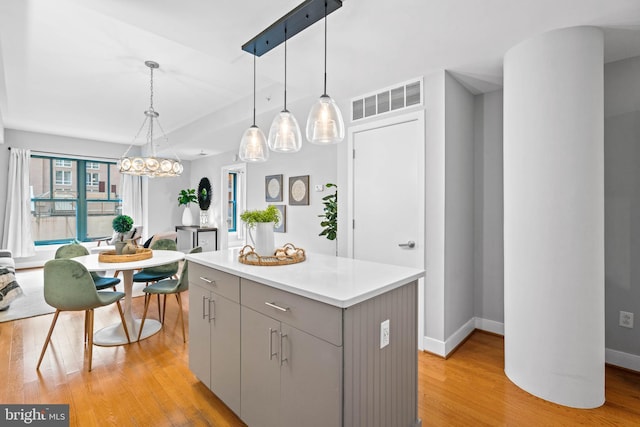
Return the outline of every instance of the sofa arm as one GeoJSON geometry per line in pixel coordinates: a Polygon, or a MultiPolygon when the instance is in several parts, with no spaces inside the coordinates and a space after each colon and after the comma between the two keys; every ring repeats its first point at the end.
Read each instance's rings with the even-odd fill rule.
{"type": "Polygon", "coordinates": [[[4,249],[0,249],[0,257],[3,257],[12,258],[12,252],[9,250],[4,249]]]}

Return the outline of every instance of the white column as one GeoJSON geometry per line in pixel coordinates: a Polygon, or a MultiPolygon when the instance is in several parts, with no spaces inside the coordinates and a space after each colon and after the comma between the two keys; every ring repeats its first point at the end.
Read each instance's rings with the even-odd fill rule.
{"type": "Polygon", "coordinates": [[[536,396],[563,405],[580,408],[598,407],[604,403],[604,202],[603,113],[603,34],[595,27],[577,27],[549,32],[519,44],[506,54],[504,62],[504,230],[505,374],[518,386],[536,396]]]}

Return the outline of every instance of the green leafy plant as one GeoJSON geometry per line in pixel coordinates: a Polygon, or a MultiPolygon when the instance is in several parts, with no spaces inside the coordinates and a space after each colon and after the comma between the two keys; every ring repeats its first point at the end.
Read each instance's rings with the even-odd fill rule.
{"type": "Polygon", "coordinates": [[[319,224],[324,228],[318,236],[326,236],[326,238],[333,241],[337,238],[338,196],[337,184],[328,183],[324,185],[328,188],[336,187],[336,192],[323,197],[324,210],[324,214],[318,216],[325,219],[319,224]]]}
{"type": "Polygon", "coordinates": [[[130,216],[126,215],[118,215],[113,219],[112,224],[113,229],[118,233],[125,233],[131,230],[133,226],[133,220],[130,216]]]}
{"type": "Polygon", "coordinates": [[[179,192],[178,200],[179,206],[183,205],[187,206],[191,203],[197,202],[197,198],[195,189],[184,189],[179,192]]]}
{"type": "Polygon", "coordinates": [[[247,224],[248,227],[253,228],[255,227],[256,223],[264,223],[273,222],[274,226],[279,220],[280,216],[279,210],[273,205],[269,205],[266,209],[262,210],[249,210],[244,212],[240,215],[240,219],[247,224]]]}

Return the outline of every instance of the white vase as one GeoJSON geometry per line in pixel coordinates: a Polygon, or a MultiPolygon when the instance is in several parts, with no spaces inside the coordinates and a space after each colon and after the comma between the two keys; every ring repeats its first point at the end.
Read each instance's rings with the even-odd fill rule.
{"type": "Polygon", "coordinates": [[[193,225],[193,218],[192,213],[188,206],[185,206],[182,217],[182,225],[185,226],[189,226],[193,225]]]}
{"type": "Polygon", "coordinates": [[[255,253],[261,256],[273,256],[275,253],[274,230],[274,222],[269,222],[267,223],[256,223],[255,229],[249,228],[249,236],[253,244],[255,253]],[[255,233],[255,240],[252,233],[255,233]]]}

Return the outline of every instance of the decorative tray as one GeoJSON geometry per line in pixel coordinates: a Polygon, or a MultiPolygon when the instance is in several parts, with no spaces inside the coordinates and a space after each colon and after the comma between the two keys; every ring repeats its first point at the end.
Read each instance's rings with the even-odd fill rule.
{"type": "Polygon", "coordinates": [[[118,255],[115,250],[104,251],[99,253],[98,260],[99,262],[108,263],[116,263],[138,261],[146,259],[152,258],[153,254],[151,249],[145,248],[138,248],[135,254],[122,254],[118,255]]]}
{"type": "Polygon", "coordinates": [[[261,256],[257,254],[252,246],[247,245],[242,248],[239,254],[239,262],[250,265],[265,266],[276,266],[293,264],[305,261],[306,258],[304,249],[300,248],[296,248],[293,244],[287,243],[281,248],[276,249],[274,256],[261,256]]]}

